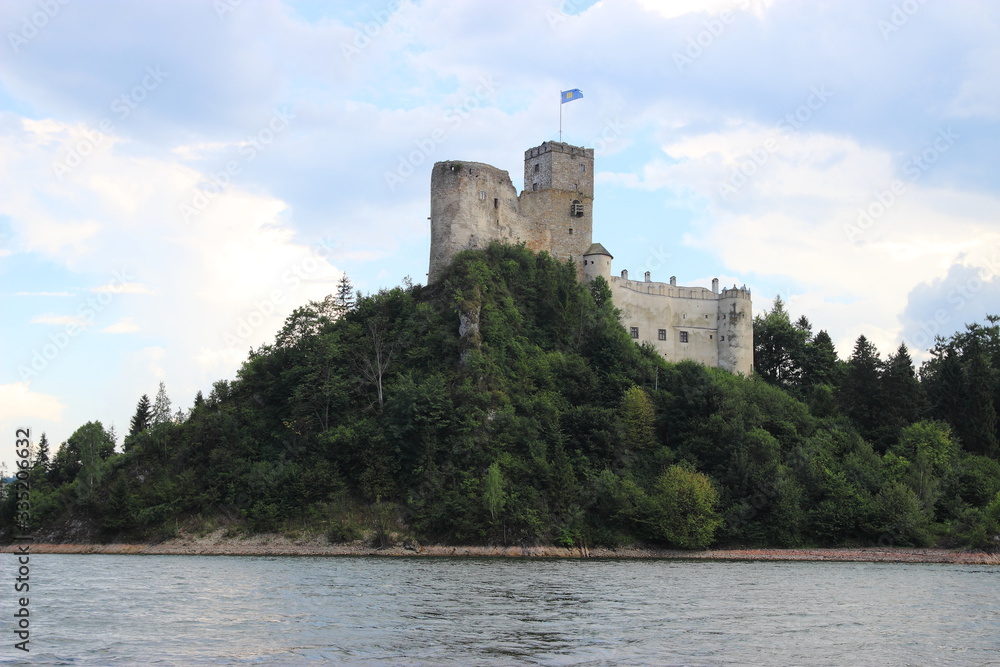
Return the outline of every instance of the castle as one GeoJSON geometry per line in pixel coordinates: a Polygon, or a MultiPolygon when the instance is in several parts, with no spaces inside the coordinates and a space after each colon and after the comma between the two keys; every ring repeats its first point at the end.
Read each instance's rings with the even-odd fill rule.
{"type": "Polygon", "coordinates": [[[484,247],[493,241],[523,243],[534,252],[545,251],[557,259],[574,263],[580,279],[588,282],[601,275],[610,285],[615,306],[622,311],[622,322],[636,343],[649,342],[669,361],[691,360],[749,376],[753,363],[753,338],[751,293],[744,287],[719,290],[718,279],[712,280],[712,288],[678,286],[673,276],[668,283],[653,282],[647,270],[642,281],[630,280],[624,269],[620,276],[611,276],[611,254],[600,244],[592,241],[594,188],[594,150],[557,142],[544,142],[524,153],[524,191],[518,195],[507,172],[483,163],[446,161],[434,164],[431,180],[431,243],[428,282],[435,282],[453,255],[461,250],[484,247]]]}

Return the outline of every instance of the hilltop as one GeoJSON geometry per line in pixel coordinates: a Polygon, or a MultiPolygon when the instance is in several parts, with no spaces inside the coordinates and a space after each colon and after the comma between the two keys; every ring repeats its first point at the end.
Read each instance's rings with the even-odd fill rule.
{"type": "MultiPolygon", "coordinates": [[[[604,280],[581,284],[572,265],[519,247],[495,244],[485,250],[458,252],[434,286],[406,285],[355,299],[334,297],[296,309],[272,343],[251,352],[234,381],[219,381],[208,397],[198,398],[184,423],[166,421],[133,429],[119,453],[98,421],[83,426],[51,457],[33,468],[32,523],[40,541],[152,542],[187,533],[316,535],[332,544],[363,539],[376,547],[415,541],[434,544],[609,547],[637,544],[686,549],[739,545],[785,546],[836,545],[988,546],[1000,527],[1000,464],[989,454],[970,451],[945,422],[912,417],[870,434],[838,399],[852,367],[835,359],[811,383],[758,373],[749,378],[689,362],[667,363],[649,346],[636,346],[621,325],[604,280]]],[[[758,322],[766,334],[776,329],[773,311],[758,322]]],[[[2,518],[9,534],[14,507],[8,498],[2,518]]],[[[803,336],[803,351],[819,349],[803,336]]]]}

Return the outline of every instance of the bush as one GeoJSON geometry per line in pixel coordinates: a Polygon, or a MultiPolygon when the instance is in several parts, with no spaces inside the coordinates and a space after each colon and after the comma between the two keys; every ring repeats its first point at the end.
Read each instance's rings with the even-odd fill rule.
{"type": "Polygon", "coordinates": [[[704,549],[713,541],[715,532],[723,522],[717,512],[719,494],[708,477],[695,471],[691,466],[675,465],[667,469],[657,480],[652,494],[656,507],[652,523],[656,536],[676,546],[686,549],[704,549]]]}

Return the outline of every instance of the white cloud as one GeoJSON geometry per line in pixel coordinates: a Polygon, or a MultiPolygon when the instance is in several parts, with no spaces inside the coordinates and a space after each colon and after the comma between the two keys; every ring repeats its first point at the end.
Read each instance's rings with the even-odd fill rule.
{"type": "MultiPolygon", "coordinates": [[[[845,138],[804,132],[776,136],[772,129],[738,124],[732,128],[687,137],[662,147],[668,157],[651,160],[640,175],[606,174],[604,181],[642,190],[675,190],[686,194],[687,205],[703,220],[684,236],[685,244],[718,254],[728,270],[776,285],[793,313],[806,313],[820,327],[829,328],[841,353],[847,353],[857,335],[863,333],[884,351],[896,349],[902,334],[901,315],[911,288],[923,281],[944,276],[958,259],[984,267],[995,260],[1000,243],[994,212],[1000,208],[997,197],[931,186],[925,179],[901,180],[892,156],[845,138]]],[[[770,296],[755,292],[755,305],[759,312],[770,307],[770,296]]]]}
{"type": "Polygon", "coordinates": [[[101,330],[104,333],[118,334],[129,333],[135,333],[140,331],[139,326],[134,321],[132,317],[125,317],[117,322],[101,330]]]}
{"type": "MultiPolygon", "coordinates": [[[[0,385],[0,406],[3,406],[3,421],[9,424],[16,423],[26,426],[31,426],[31,420],[44,420],[56,422],[61,420],[66,407],[57,397],[30,390],[30,382],[16,382],[16,383],[0,385]]],[[[4,432],[11,432],[9,428],[4,432]]]]}
{"type": "Polygon", "coordinates": [[[65,297],[74,296],[74,294],[69,292],[22,292],[24,291],[15,293],[15,296],[44,297],[65,297]]]}
{"type": "Polygon", "coordinates": [[[773,4],[775,0],[638,0],[639,5],[647,10],[654,11],[669,19],[691,13],[704,13],[715,15],[724,11],[747,10],[760,14],[768,7],[773,4]]]}
{"type": "Polygon", "coordinates": [[[144,285],[139,283],[129,282],[124,283],[118,282],[113,282],[90,289],[90,291],[100,293],[123,294],[154,294],[154,292],[144,285]]]}
{"type": "Polygon", "coordinates": [[[85,327],[92,323],[83,315],[51,315],[47,314],[34,317],[30,320],[30,324],[40,324],[62,326],[68,326],[85,327]]]}
{"type": "Polygon", "coordinates": [[[161,381],[168,376],[162,364],[167,352],[163,347],[155,346],[143,348],[130,355],[139,367],[145,367],[146,371],[154,378],[161,381]]]}

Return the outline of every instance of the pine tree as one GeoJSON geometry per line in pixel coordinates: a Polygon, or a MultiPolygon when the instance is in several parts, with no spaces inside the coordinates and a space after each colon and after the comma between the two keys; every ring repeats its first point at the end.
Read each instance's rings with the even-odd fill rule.
{"type": "Polygon", "coordinates": [[[851,418],[859,432],[867,439],[874,440],[881,422],[883,400],[881,394],[880,379],[883,365],[876,348],[861,334],[856,342],[853,354],[847,364],[846,373],[839,391],[839,398],[843,411],[851,418]]]}
{"type": "Polygon", "coordinates": [[[835,384],[838,379],[838,364],[839,360],[832,340],[827,331],[821,330],[807,345],[803,363],[801,384],[805,386],[813,386],[823,384],[835,384]]]}
{"type": "Polygon", "coordinates": [[[960,355],[954,345],[938,346],[933,352],[936,358],[921,368],[921,375],[929,400],[933,417],[948,422],[957,434],[964,415],[965,394],[967,385],[966,371],[961,362],[960,355]]]}
{"type": "Polygon", "coordinates": [[[130,429],[127,437],[134,437],[151,426],[151,410],[150,401],[148,395],[143,394],[137,404],[136,411],[130,422],[130,429]]]}
{"type": "Polygon", "coordinates": [[[50,446],[45,432],[42,432],[39,441],[35,460],[33,464],[34,467],[40,467],[42,471],[47,472],[50,468],[50,446]]]}
{"type": "Polygon", "coordinates": [[[151,425],[157,425],[170,422],[172,419],[171,406],[171,402],[166,392],[164,382],[160,381],[158,390],[152,410],[151,415],[151,425]]]}
{"type": "Polygon", "coordinates": [[[905,344],[901,344],[896,353],[887,359],[881,379],[882,393],[884,402],[881,422],[885,428],[881,439],[887,442],[896,440],[901,429],[919,420],[925,412],[925,397],[913,367],[913,363],[905,344]]]}
{"type": "Polygon", "coordinates": [[[977,337],[972,337],[964,353],[967,371],[967,391],[965,395],[965,413],[958,430],[967,450],[979,454],[996,457],[1000,451],[998,447],[996,431],[997,425],[997,416],[993,400],[994,380],[983,347],[977,337]]]}
{"type": "Polygon", "coordinates": [[[336,308],[341,315],[353,309],[356,302],[353,296],[353,285],[345,272],[338,283],[336,301],[336,308]]]}

